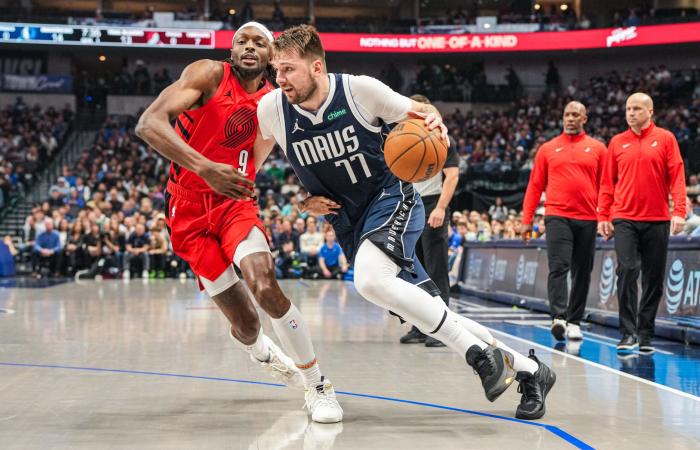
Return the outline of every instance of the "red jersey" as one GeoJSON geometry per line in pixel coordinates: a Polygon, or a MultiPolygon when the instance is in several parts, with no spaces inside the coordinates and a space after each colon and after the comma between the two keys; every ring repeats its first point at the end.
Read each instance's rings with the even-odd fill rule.
{"type": "Polygon", "coordinates": [[[630,129],[613,137],[609,143],[600,190],[598,206],[598,221],[610,221],[614,219],[627,219],[637,221],[670,221],[669,206],[669,192],[674,202],[673,216],[686,217],[686,191],[684,165],[675,136],[670,132],[652,124],[638,135],[630,129]]]}
{"type": "MultiPolygon", "coordinates": [[[[224,66],[223,78],[214,95],[205,105],[200,108],[183,112],[176,118],[175,130],[182,139],[204,156],[213,161],[234,166],[241,172],[247,174],[247,178],[254,182],[255,176],[255,166],[253,147],[258,128],[258,123],[256,111],[259,100],[274,88],[267,83],[254,93],[248,94],[240,84],[229,63],[221,62],[224,66]]],[[[173,162],[170,168],[170,176],[173,181],[187,189],[204,193],[214,192],[201,177],[173,162]]]]}
{"type": "Polygon", "coordinates": [[[542,192],[546,192],[545,208],[547,216],[557,216],[580,220],[596,220],[596,208],[599,184],[606,151],[605,144],[582,133],[573,136],[563,133],[559,136],[543,144],[538,150],[523,204],[523,224],[531,224],[534,213],[539,203],[542,192]]]}

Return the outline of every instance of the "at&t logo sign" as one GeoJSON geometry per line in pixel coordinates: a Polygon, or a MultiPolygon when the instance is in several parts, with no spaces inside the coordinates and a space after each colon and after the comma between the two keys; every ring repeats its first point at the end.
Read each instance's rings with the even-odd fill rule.
{"type": "Polygon", "coordinates": [[[676,259],[671,265],[667,276],[665,293],[666,299],[666,309],[671,314],[676,313],[682,306],[695,307],[698,305],[700,293],[700,270],[690,270],[686,271],[682,260],[676,259]]]}
{"type": "Polygon", "coordinates": [[[600,298],[601,303],[606,304],[610,297],[616,294],[617,277],[615,271],[613,258],[609,256],[606,256],[603,261],[599,286],[600,298]]]}
{"type": "Polygon", "coordinates": [[[523,283],[524,274],[525,270],[525,259],[524,255],[521,254],[518,260],[518,262],[516,274],[516,288],[518,291],[521,287],[523,283]]]}

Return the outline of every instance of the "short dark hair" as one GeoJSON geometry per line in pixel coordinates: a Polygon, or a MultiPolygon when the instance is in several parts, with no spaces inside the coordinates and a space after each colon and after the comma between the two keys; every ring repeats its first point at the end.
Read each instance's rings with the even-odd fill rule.
{"type": "Polygon", "coordinates": [[[411,96],[410,95],[410,99],[415,101],[419,103],[430,104],[431,104],[430,100],[425,96],[421,94],[415,94],[411,96]]]}
{"type": "Polygon", "coordinates": [[[273,43],[273,51],[276,53],[295,50],[304,58],[311,57],[316,57],[325,62],[325,52],[319,34],[312,26],[306,25],[300,25],[288,29],[283,32],[277,37],[273,43]]]}

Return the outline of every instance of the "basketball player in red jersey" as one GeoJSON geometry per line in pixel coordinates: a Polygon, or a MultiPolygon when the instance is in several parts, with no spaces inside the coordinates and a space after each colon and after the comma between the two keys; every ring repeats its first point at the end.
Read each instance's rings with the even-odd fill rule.
{"type": "Polygon", "coordinates": [[[203,287],[220,308],[231,324],[230,335],[236,345],[250,354],[251,358],[287,384],[304,386],[306,403],[313,421],[332,424],[341,421],[343,412],[336,399],[332,385],[321,374],[307,327],[299,311],[281,291],[275,278],[274,265],[253,195],[255,173],[259,166],[252,156],[258,128],[256,112],[258,101],[274,88],[264,76],[269,64],[272,35],[261,23],[249,22],[241,27],[234,35],[230,61],[199,60],[186,67],[179,80],[167,87],[142,115],[135,133],[172,162],[166,197],[167,222],[174,251],[188,262],[203,287]],[[291,357],[286,356],[262,331],[256,310],[232,266],[232,261],[239,267],[256,300],[269,315],[276,333],[291,357]],[[175,118],[175,128],[169,125],[175,118]]]}

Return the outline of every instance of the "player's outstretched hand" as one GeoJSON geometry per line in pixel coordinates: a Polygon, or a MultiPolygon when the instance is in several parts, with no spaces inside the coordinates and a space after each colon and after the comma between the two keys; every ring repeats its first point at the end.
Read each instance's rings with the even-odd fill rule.
{"type": "Polygon", "coordinates": [[[432,130],[439,127],[441,133],[441,137],[445,143],[448,148],[450,144],[449,141],[448,132],[447,128],[443,122],[441,117],[437,114],[433,113],[423,113],[414,111],[410,111],[408,116],[415,118],[420,118],[424,119],[426,126],[428,130],[432,130]]]}
{"type": "Polygon", "coordinates": [[[321,196],[310,196],[300,203],[300,210],[304,213],[310,213],[316,215],[337,214],[337,209],[341,208],[341,205],[328,198],[321,196]]]}
{"type": "Polygon", "coordinates": [[[215,192],[237,200],[252,198],[254,197],[254,183],[248,179],[233,166],[211,161],[205,168],[200,175],[215,192]]]}

